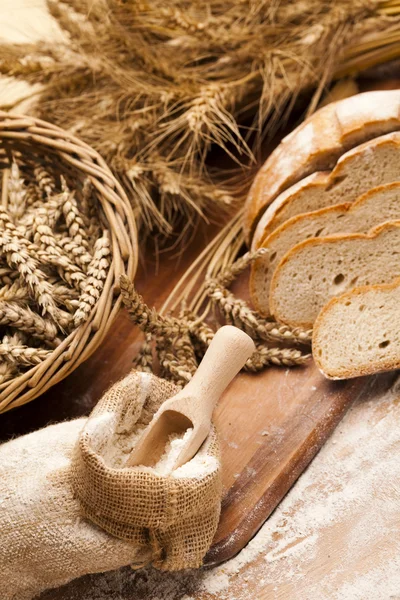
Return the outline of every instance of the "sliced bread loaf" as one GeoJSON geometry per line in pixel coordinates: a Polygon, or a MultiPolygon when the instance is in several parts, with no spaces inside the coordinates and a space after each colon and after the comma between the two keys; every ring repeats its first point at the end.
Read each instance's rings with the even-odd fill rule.
{"type": "Polygon", "coordinates": [[[390,284],[367,286],[355,289],[331,300],[321,311],[315,323],[313,335],[313,354],[316,364],[326,377],[334,379],[341,379],[355,377],[400,368],[400,279],[390,284]]]}
{"type": "Polygon", "coordinates": [[[333,168],[339,157],[348,150],[368,140],[392,131],[400,130],[400,90],[387,90],[362,93],[330,104],[320,109],[305,121],[281,142],[258,172],[248,196],[245,208],[244,229],[249,242],[256,225],[267,206],[283,191],[301,179],[314,172],[333,168]]]}
{"type": "Polygon", "coordinates": [[[353,202],[363,193],[379,185],[400,180],[400,133],[393,133],[376,138],[357,147],[344,154],[339,160],[331,173],[315,173],[297,184],[279,196],[266,211],[261,220],[254,236],[253,249],[259,247],[262,243],[274,230],[291,217],[325,207],[345,202],[353,202]]]}
{"type": "Polygon", "coordinates": [[[276,269],[271,283],[270,296],[270,304],[271,312],[277,320],[295,327],[312,327],[320,310],[331,298],[357,286],[373,284],[387,283],[400,274],[400,221],[382,225],[374,229],[368,234],[351,234],[306,240],[295,246],[284,256],[276,269]]]}
{"type": "Polygon", "coordinates": [[[262,246],[269,249],[269,253],[261,257],[253,264],[250,281],[250,291],[253,302],[257,310],[264,315],[269,315],[269,294],[270,284],[276,267],[284,256],[292,247],[309,238],[324,237],[339,233],[367,232],[384,222],[400,220],[400,182],[396,182],[377,187],[367,192],[353,203],[336,205],[293,217],[281,225],[263,241],[262,246]]]}

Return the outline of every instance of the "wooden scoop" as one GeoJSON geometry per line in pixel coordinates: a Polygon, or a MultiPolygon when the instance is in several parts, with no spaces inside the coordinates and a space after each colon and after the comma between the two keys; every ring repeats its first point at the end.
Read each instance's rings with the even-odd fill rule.
{"type": "Polygon", "coordinates": [[[210,430],[212,413],[217,402],[225,389],[240,370],[255,349],[252,339],[244,332],[234,326],[224,326],[217,331],[204,357],[192,379],[183,390],[163,403],[139,439],[125,466],[143,465],[148,466],[154,466],[164,453],[167,442],[172,434],[178,434],[182,436],[189,428],[193,429],[184,446],[176,459],[173,469],[177,468],[193,458],[206,438],[210,430]]]}

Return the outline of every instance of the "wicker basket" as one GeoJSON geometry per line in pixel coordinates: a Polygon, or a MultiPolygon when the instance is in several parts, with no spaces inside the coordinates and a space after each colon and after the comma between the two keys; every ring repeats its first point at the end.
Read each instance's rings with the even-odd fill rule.
{"type": "Polygon", "coordinates": [[[64,378],[93,353],[104,338],[120,307],[119,278],[123,273],[132,278],[136,273],[138,255],[137,234],[133,212],[126,194],[100,155],[86,144],[60,128],[35,118],[16,115],[0,111],[0,169],[9,168],[11,156],[18,156],[19,163],[26,169],[32,168],[36,165],[44,165],[53,174],[62,175],[71,183],[90,180],[96,200],[102,207],[102,227],[109,230],[112,254],[111,263],[101,295],[87,321],[75,329],[50,354],[44,361],[15,378],[0,385],[0,413],[30,401],[64,378]]]}

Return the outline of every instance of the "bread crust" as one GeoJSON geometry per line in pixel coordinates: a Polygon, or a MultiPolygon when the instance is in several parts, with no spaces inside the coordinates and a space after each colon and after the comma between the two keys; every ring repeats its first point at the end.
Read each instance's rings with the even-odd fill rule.
{"type": "Polygon", "coordinates": [[[270,294],[270,303],[271,314],[280,322],[293,327],[300,327],[308,329],[313,328],[314,322],[309,322],[295,321],[288,319],[282,319],[278,309],[277,304],[274,298],[276,288],[281,269],[291,260],[293,256],[300,252],[304,248],[308,246],[318,246],[327,243],[340,244],[344,240],[362,240],[374,239],[378,237],[382,231],[394,228],[400,228],[400,220],[380,224],[367,233],[355,233],[329,236],[320,238],[312,238],[299,243],[289,250],[281,260],[276,269],[271,281],[270,294]]]}
{"type": "Polygon", "coordinates": [[[357,287],[331,299],[321,310],[315,322],[313,331],[312,344],[314,361],[322,374],[329,379],[337,380],[351,378],[373,374],[378,372],[394,370],[400,367],[400,358],[396,361],[387,359],[380,362],[379,368],[370,363],[363,367],[350,367],[338,370],[333,373],[328,371],[318,354],[319,344],[318,339],[325,320],[334,306],[341,305],[350,299],[359,296],[364,296],[369,293],[376,291],[392,292],[400,287],[400,278],[396,277],[393,282],[384,284],[376,284],[357,287]]]}
{"type": "Polygon", "coordinates": [[[265,209],[279,194],[301,179],[315,172],[331,169],[344,152],[372,138],[400,129],[400,90],[385,90],[362,93],[327,105],[319,110],[305,121],[282,141],[260,169],[249,192],[245,205],[244,228],[247,241],[251,241],[256,225],[265,209]]]}

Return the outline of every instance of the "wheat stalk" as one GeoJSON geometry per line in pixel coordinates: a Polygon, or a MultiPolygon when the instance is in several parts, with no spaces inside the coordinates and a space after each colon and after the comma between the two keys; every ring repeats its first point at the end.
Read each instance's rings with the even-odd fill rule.
{"type": "Polygon", "coordinates": [[[235,297],[230,291],[226,289],[225,285],[232,282],[249,264],[265,253],[266,249],[261,249],[253,253],[247,253],[219,275],[216,279],[211,279],[206,283],[211,300],[219,306],[225,317],[228,322],[242,329],[255,339],[270,341],[282,341],[296,343],[311,344],[312,330],[304,330],[300,328],[291,328],[271,320],[264,319],[251,310],[245,301],[235,297]]]}

